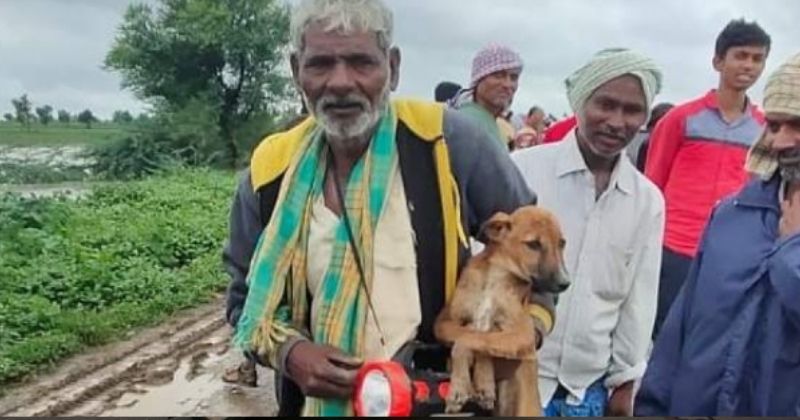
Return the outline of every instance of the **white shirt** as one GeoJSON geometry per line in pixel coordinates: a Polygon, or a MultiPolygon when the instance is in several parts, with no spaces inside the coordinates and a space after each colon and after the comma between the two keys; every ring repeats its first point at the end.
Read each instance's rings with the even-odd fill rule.
{"type": "Polygon", "coordinates": [[[554,212],[559,220],[566,240],[565,259],[571,285],[558,299],[554,328],[538,353],[540,390],[543,406],[548,405],[559,383],[570,392],[568,402],[576,404],[583,400],[586,388],[605,376],[605,385],[610,389],[642,376],[655,317],[664,225],[664,200],[659,190],[636,169],[627,158],[621,155],[612,173],[607,190],[596,200],[595,180],[582,158],[574,131],[562,141],[515,152],[512,157],[530,188],[538,194],[538,205],[554,212]]]}
{"type": "MultiPolygon", "coordinates": [[[[367,361],[388,359],[400,349],[402,345],[416,336],[418,327],[421,322],[421,309],[418,289],[416,257],[413,234],[402,178],[396,162],[389,178],[390,190],[378,221],[374,236],[373,269],[373,281],[370,287],[372,302],[386,340],[385,350],[380,343],[380,335],[370,309],[366,308],[367,317],[364,336],[364,357],[367,361]]],[[[324,203],[324,199],[321,195],[313,204],[310,218],[309,241],[314,247],[313,252],[308,253],[307,264],[308,281],[307,286],[312,296],[317,294],[330,261],[335,233],[339,219],[324,203]]],[[[311,304],[312,317],[316,316],[321,300],[313,298],[311,304]]]]}

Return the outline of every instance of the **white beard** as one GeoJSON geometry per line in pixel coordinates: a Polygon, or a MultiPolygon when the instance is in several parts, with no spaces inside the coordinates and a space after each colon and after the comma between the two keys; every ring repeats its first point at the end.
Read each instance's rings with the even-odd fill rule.
{"type": "MultiPolygon", "coordinates": [[[[315,107],[308,107],[324,132],[328,141],[336,145],[347,147],[355,146],[354,141],[370,141],[363,137],[377,125],[388,103],[391,90],[391,82],[387,77],[387,82],[384,87],[378,102],[373,108],[367,98],[360,94],[354,93],[342,98],[331,95],[326,95],[318,99],[315,107]],[[338,120],[327,115],[324,110],[325,105],[339,101],[358,102],[364,110],[353,120],[338,120]]],[[[305,102],[309,103],[307,97],[303,94],[305,102]]]]}

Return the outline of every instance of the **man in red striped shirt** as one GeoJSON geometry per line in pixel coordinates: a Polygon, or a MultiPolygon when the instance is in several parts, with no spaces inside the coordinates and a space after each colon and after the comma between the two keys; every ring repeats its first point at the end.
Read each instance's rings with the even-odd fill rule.
{"type": "Polygon", "coordinates": [[[763,114],[748,99],[746,92],[757,81],[764,69],[771,43],[770,37],[758,24],[734,19],[721,31],[716,41],[713,67],[720,74],[718,88],[710,91],[702,97],[675,107],[657,124],[651,136],[646,160],[645,173],[663,192],[666,204],[666,222],[657,314],[654,332],[655,338],[675,297],[683,284],[703,230],[714,205],[721,199],[738,191],[748,178],[744,165],[747,151],[758,137],[764,122],[763,114]]]}

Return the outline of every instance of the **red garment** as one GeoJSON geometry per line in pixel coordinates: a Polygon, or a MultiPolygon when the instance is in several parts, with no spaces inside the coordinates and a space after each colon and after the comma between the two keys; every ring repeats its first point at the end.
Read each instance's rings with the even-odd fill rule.
{"type": "Polygon", "coordinates": [[[554,123],[545,130],[543,142],[545,144],[557,142],[561,140],[577,126],[577,119],[575,115],[569,117],[554,123]]]}
{"type": "Polygon", "coordinates": [[[666,204],[666,223],[664,245],[671,251],[694,258],[699,239],[714,205],[721,199],[738,191],[749,179],[744,167],[747,151],[758,138],[763,130],[764,114],[748,102],[747,109],[741,118],[729,124],[723,119],[719,109],[716,91],[711,89],[705,96],[675,107],[658,122],[651,136],[646,160],[645,173],[663,192],[666,204]]]}

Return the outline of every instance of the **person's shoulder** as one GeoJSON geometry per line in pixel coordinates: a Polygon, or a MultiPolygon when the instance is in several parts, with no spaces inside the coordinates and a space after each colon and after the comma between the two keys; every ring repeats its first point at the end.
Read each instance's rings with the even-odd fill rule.
{"type": "Polygon", "coordinates": [[[562,148],[563,142],[535,146],[512,152],[510,156],[512,161],[525,179],[530,182],[534,179],[555,179],[557,163],[563,154],[562,148]]]}
{"type": "Polygon", "coordinates": [[[448,108],[444,110],[443,121],[443,134],[450,148],[461,152],[465,152],[469,155],[479,153],[485,148],[497,141],[471,116],[466,113],[462,110],[452,108],[448,108]]]}
{"type": "MultiPolygon", "coordinates": [[[[467,112],[462,109],[448,107],[444,111],[443,120],[445,137],[458,137],[467,134],[472,134],[472,132],[479,129],[479,125],[467,112]]],[[[467,136],[471,138],[475,136],[467,136]]]]}
{"type": "Polygon", "coordinates": [[[552,161],[552,159],[562,153],[561,149],[562,149],[565,143],[563,142],[559,142],[555,143],[551,143],[534,146],[512,152],[511,157],[516,162],[529,162],[552,161]]]}
{"type": "Polygon", "coordinates": [[[299,147],[305,134],[313,125],[313,119],[309,117],[301,123],[287,131],[282,131],[271,135],[262,140],[252,153],[250,164],[250,171],[253,187],[257,188],[274,180],[286,171],[292,157],[299,147]]]}
{"type": "Polygon", "coordinates": [[[676,105],[672,108],[664,115],[664,119],[671,118],[684,118],[692,114],[699,112],[708,108],[707,101],[708,103],[708,98],[711,93],[710,92],[676,105]]]}
{"type": "Polygon", "coordinates": [[[653,210],[663,212],[665,209],[665,200],[661,191],[648,177],[636,169],[631,162],[631,170],[636,187],[636,193],[641,195],[646,202],[653,204],[653,210]]]}
{"type": "Polygon", "coordinates": [[[759,178],[750,179],[739,191],[727,195],[721,198],[714,204],[708,224],[716,224],[726,220],[738,219],[743,213],[749,211],[754,207],[748,206],[740,206],[740,204],[752,201],[762,201],[764,195],[772,196],[774,187],[771,182],[765,181],[759,178]]]}

